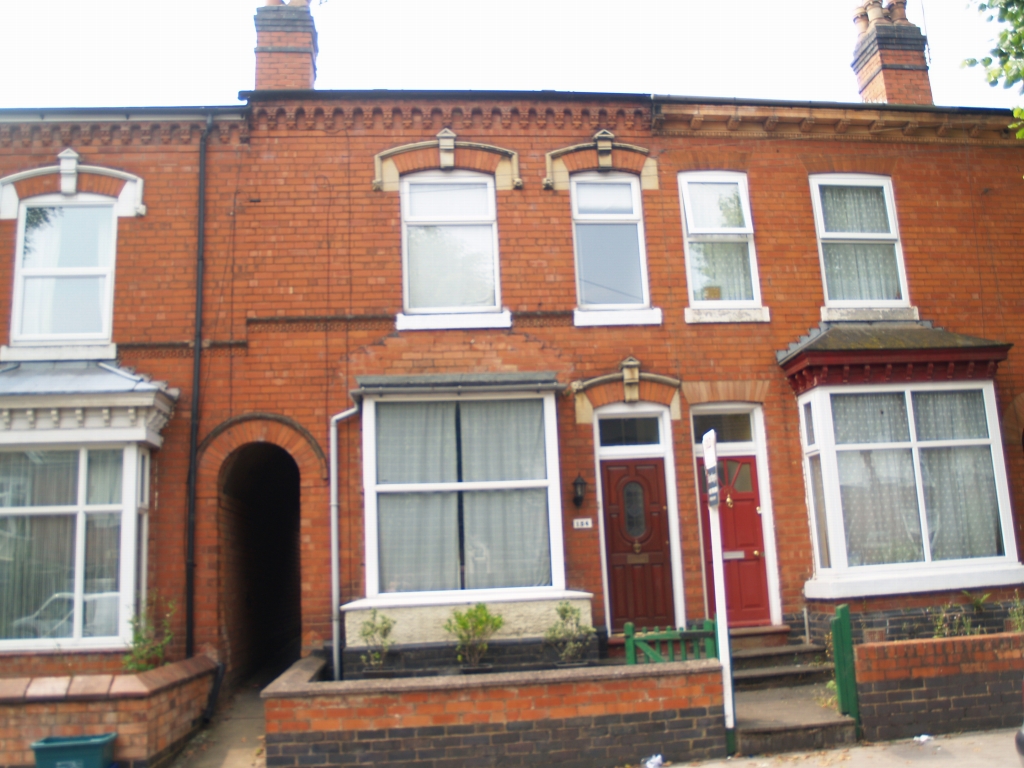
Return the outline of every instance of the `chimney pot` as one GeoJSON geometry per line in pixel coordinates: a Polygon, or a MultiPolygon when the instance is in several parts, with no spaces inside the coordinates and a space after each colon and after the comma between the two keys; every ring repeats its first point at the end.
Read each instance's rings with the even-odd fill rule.
{"type": "Polygon", "coordinates": [[[283,4],[283,0],[265,0],[265,6],[278,6],[283,4]]]}
{"type": "Polygon", "coordinates": [[[889,0],[888,8],[883,9],[881,0],[868,0],[864,6],[856,9],[854,19],[859,33],[852,66],[857,77],[862,100],[869,103],[933,104],[925,53],[927,41],[920,29],[906,18],[906,0],[889,0]]]}
{"type": "Polygon", "coordinates": [[[853,20],[857,28],[858,35],[862,35],[867,32],[868,26],[868,16],[864,5],[855,8],[853,20]]]}
{"type": "Polygon", "coordinates": [[[866,9],[869,21],[869,25],[873,26],[880,23],[884,24],[888,21],[885,17],[885,12],[882,6],[882,0],[869,0],[866,4],[866,9]]]}
{"type": "Polygon", "coordinates": [[[901,25],[913,25],[908,19],[906,13],[907,0],[891,0],[887,8],[891,20],[894,24],[901,25]]]}

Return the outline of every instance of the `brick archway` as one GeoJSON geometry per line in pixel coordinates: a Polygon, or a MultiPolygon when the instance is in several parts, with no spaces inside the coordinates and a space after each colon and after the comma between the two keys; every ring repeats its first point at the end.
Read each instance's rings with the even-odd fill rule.
{"type": "Polygon", "coordinates": [[[289,453],[299,467],[303,479],[317,477],[326,480],[328,475],[327,459],[313,435],[299,423],[287,417],[269,413],[251,413],[229,419],[217,426],[203,439],[198,448],[198,486],[203,489],[212,480],[215,488],[223,462],[238,448],[253,442],[266,442],[275,444],[289,453]]]}

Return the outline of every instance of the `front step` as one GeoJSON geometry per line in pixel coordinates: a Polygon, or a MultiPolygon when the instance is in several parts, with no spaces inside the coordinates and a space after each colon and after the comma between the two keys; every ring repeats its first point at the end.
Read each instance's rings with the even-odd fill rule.
{"type": "Polygon", "coordinates": [[[746,648],[733,651],[731,655],[733,669],[749,669],[769,667],[800,665],[807,666],[816,666],[826,662],[826,650],[824,646],[812,644],[790,644],[792,645],[773,646],[761,648],[746,648]]]}
{"type": "Polygon", "coordinates": [[[822,706],[829,694],[824,685],[805,685],[789,688],[738,692],[736,696],[736,746],[738,755],[746,755],[827,749],[856,743],[856,727],[852,718],[838,714],[834,706],[822,706]]]}
{"type": "Polygon", "coordinates": [[[783,646],[787,644],[791,628],[787,625],[769,626],[730,628],[729,633],[731,650],[768,647],[773,646],[783,646]]]}
{"type": "Polygon", "coordinates": [[[816,683],[825,683],[834,678],[834,665],[830,663],[812,665],[792,665],[763,667],[734,670],[733,675],[734,688],[738,691],[746,691],[766,689],[779,689],[816,683]]]}

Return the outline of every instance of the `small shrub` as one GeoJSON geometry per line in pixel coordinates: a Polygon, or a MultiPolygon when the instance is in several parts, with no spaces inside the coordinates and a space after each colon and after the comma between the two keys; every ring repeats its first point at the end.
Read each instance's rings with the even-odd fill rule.
{"type": "Polygon", "coordinates": [[[826,683],[824,691],[820,692],[815,696],[815,700],[818,705],[824,708],[831,709],[838,709],[838,687],[836,682],[833,678],[826,683]]]}
{"type": "Polygon", "coordinates": [[[561,601],[556,608],[558,620],[545,631],[544,640],[555,648],[562,663],[571,663],[579,661],[587,649],[590,643],[591,636],[595,634],[595,630],[592,626],[583,624],[581,610],[567,601],[561,601]]]}
{"type": "Polygon", "coordinates": [[[1015,589],[1014,597],[1008,612],[1008,615],[1014,632],[1020,633],[1024,633],[1024,601],[1021,600],[1018,590],[1015,589]]]}
{"type": "Polygon", "coordinates": [[[362,623],[360,629],[360,637],[368,647],[367,652],[361,655],[360,660],[367,669],[379,669],[383,667],[388,653],[394,642],[391,638],[391,633],[395,625],[395,620],[372,609],[369,618],[362,623]]]}
{"type": "Polygon", "coordinates": [[[484,603],[478,603],[464,611],[454,610],[451,617],[446,621],[443,627],[447,633],[454,636],[458,642],[456,650],[458,661],[471,667],[480,666],[480,660],[487,651],[488,641],[504,624],[504,618],[499,614],[492,614],[484,603]]]}
{"type": "Polygon", "coordinates": [[[176,605],[173,600],[164,600],[154,593],[147,602],[142,612],[135,615],[129,621],[132,631],[132,638],[130,650],[122,659],[122,666],[126,672],[135,673],[142,672],[162,666],[166,663],[166,650],[173,638],[171,627],[171,620],[176,611],[176,605]]]}
{"type": "Polygon", "coordinates": [[[967,614],[963,607],[949,603],[931,612],[934,638],[941,638],[980,635],[984,632],[982,626],[973,626],[972,619],[967,614]]]}

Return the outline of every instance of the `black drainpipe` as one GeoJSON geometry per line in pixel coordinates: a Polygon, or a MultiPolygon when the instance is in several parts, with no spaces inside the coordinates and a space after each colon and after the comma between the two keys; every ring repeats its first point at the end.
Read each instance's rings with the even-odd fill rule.
{"type": "Polygon", "coordinates": [[[185,655],[191,658],[194,654],[194,596],[195,538],[197,482],[197,456],[200,410],[203,291],[204,273],[206,171],[207,141],[213,127],[213,115],[207,115],[206,126],[201,137],[199,151],[198,221],[196,271],[195,329],[193,345],[193,374],[190,418],[189,461],[187,484],[186,596],[185,613],[186,628],[185,655]]]}

